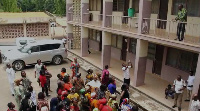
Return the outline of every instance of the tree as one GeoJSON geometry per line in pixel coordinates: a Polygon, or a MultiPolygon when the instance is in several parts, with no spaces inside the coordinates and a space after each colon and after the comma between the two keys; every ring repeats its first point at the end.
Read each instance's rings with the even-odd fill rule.
{"type": "Polygon", "coordinates": [[[55,13],[59,15],[63,15],[66,14],[66,0],[56,0],[54,1],[55,5],[55,13]]]}
{"type": "Polygon", "coordinates": [[[20,8],[21,8],[23,12],[31,12],[36,11],[35,8],[35,2],[34,4],[33,0],[18,0],[18,3],[17,3],[20,8]]]}
{"type": "Polygon", "coordinates": [[[19,7],[18,9],[17,2],[17,0],[1,0],[0,3],[1,1],[1,5],[4,12],[20,12],[21,11],[19,7]]]}
{"type": "Polygon", "coordinates": [[[45,0],[34,0],[35,8],[36,11],[44,11],[44,8],[45,0]]]}
{"type": "Polygon", "coordinates": [[[45,11],[52,12],[50,13],[55,13],[55,9],[54,0],[46,0],[44,6],[45,11]]]}

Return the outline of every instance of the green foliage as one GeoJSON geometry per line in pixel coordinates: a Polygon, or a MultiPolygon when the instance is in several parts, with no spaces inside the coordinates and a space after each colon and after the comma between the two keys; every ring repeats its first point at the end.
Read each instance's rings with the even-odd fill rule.
{"type": "Polygon", "coordinates": [[[21,10],[22,9],[18,8],[17,4],[17,0],[1,0],[0,3],[1,5],[0,6],[1,6],[3,11],[6,12],[20,12],[21,10]]]}
{"type": "Polygon", "coordinates": [[[39,12],[46,11],[56,14],[61,15],[65,15],[66,11],[66,0],[0,0],[0,11],[9,12],[21,12],[19,11],[26,12],[34,12],[41,11],[39,12]]]}

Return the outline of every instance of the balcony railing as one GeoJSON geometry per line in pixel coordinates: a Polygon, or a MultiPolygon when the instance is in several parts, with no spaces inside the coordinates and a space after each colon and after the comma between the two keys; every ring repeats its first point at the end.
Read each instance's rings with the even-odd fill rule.
{"type": "Polygon", "coordinates": [[[136,17],[123,16],[119,16],[107,15],[106,18],[106,27],[111,28],[117,30],[122,30],[124,31],[136,33],[137,32],[138,24],[138,18],[136,17]]]}
{"type": "Polygon", "coordinates": [[[88,13],[84,13],[83,15],[83,19],[86,20],[82,23],[89,24],[98,26],[102,26],[102,22],[103,16],[102,14],[98,14],[88,13]],[[87,21],[87,19],[88,19],[88,20],[87,21]]]}
{"type": "Polygon", "coordinates": [[[142,29],[142,33],[145,34],[154,36],[158,37],[163,38],[174,40],[178,40],[177,37],[177,27],[179,25],[185,25],[185,31],[182,30],[178,30],[179,31],[180,31],[180,37],[184,37],[183,43],[184,42],[194,44],[200,44],[200,32],[197,30],[200,28],[200,24],[190,23],[185,22],[181,22],[165,20],[158,19],[144,18],[143,21],[142,29]]]}
{"type": "Polygon", "coordinates": [[[81,16],[76,14],[73,14],[73,12],[68,12],[68,17],[67,18],[69,22],[73,22],[80,23],[81,21],[81,16]]]}

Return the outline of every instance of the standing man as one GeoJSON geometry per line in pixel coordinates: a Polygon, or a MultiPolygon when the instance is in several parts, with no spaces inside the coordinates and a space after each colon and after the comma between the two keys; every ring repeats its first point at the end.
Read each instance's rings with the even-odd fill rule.
{"type": "Polygon", "coordinates": [[[71,63],[71,67],[70,67],[72,70],[72,78],[76,75],[77,75],[78,72],[79,74],[79,70],[80,66],[79,63],[78,63],[76,58],[74,58],[74,62],[71,63]]]}
{"type": "Polygon", "coordinates": [[[129,87],[130,83],[130,76],[129,69],[132,68],[132,63],[130,61],[130,59],[127,65],[123,63],[122,65],[122,69],[124,77],[124,83],[126,83],[129,87]]]}
{"type": "Polygon", "coordinates": [[[7,67],[6,71],[8,78],[10,86],[10,88],[12,96],[14,96],[14,84],[15,76],[15,72],[9,63],[8,65],[7,63],[7,67]]]}
{"type": "Polygon", "coordinates": [[[183,22],[187,22],[187,11],[185,8],[184,9],[182,4],[178,6],[178,10],[179,9],[177,17],[174,19],[177,21],[179,21],[177,28],[177,38],[175,39],[176,41],[178,37],[179,41],[183,41],[184,40],[184,36],[185,28],[186,23],[183,22]]]}
{"type": "Polygon", "coordinates": [[[42,65],[40,58],[39,60],[38,58],[37,63],[35,66],[35,78],[36,78],[39,85],[40,87],[40,80],[39,80],[41,68],[43,64],[42,65]]]}
{"type": "Polygon", "coordinates": [[[175,99],[174,102],[174,106],[171,107],[174,108],[178,106],[178,110],[179,111],[181,111],[181,107],[183,94],[183,91],[186,87],[185,81],[182,79],[180,75],[178,75],[177,79],[174,80],[174,82],[173,86],[175,89],[175,97],[174,95],[175,99]],[[178,101],[178,105],[177,104],[177,99],[178,101]]]}
{"type": "Polygon", "coordinates": [[[108,65],[105,65],[105,69],[103,70],[101,78],[102,78],[101,81],[101,83],[107,86],[108,86],[109,82],[109,74],[108,67],[109,69],[108,65]]]}
{"type": "Polygon", "coordinates": [[[187,82],[186,80],[187,88],[187,99],[184,101],[190,101],[191,96],[194,82],[195,76],[193,75],[193,71],[190,71],[190,77],[189,75],[187,82]]]}
{"type": "Polygon", "coordinates": [[[32,82],[27,78],[26,73],[25,71],[21,71],[21,75],[22,79],[21,80],[23,88],[24,93],[25,95],[28,91],[29,86],[30,87],[32,82]]]}

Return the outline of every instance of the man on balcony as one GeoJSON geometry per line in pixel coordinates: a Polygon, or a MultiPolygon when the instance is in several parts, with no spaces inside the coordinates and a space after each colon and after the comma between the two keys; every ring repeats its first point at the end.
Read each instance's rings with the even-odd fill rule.
{"type": "Polygon", "coordinates": [[[185,25],[186,23],[184,22],[187,22],[187,11],[184,7],[183,9],[183,5],[182,4],[178,6],[178,10],[179,9],[177,17],[174,19],[177,21],[179,21],[177,28],[177,37],[175,40],[177,40],[178,37],[179,42],[180,41],[183,41],[184,39],[185,25]]]}

